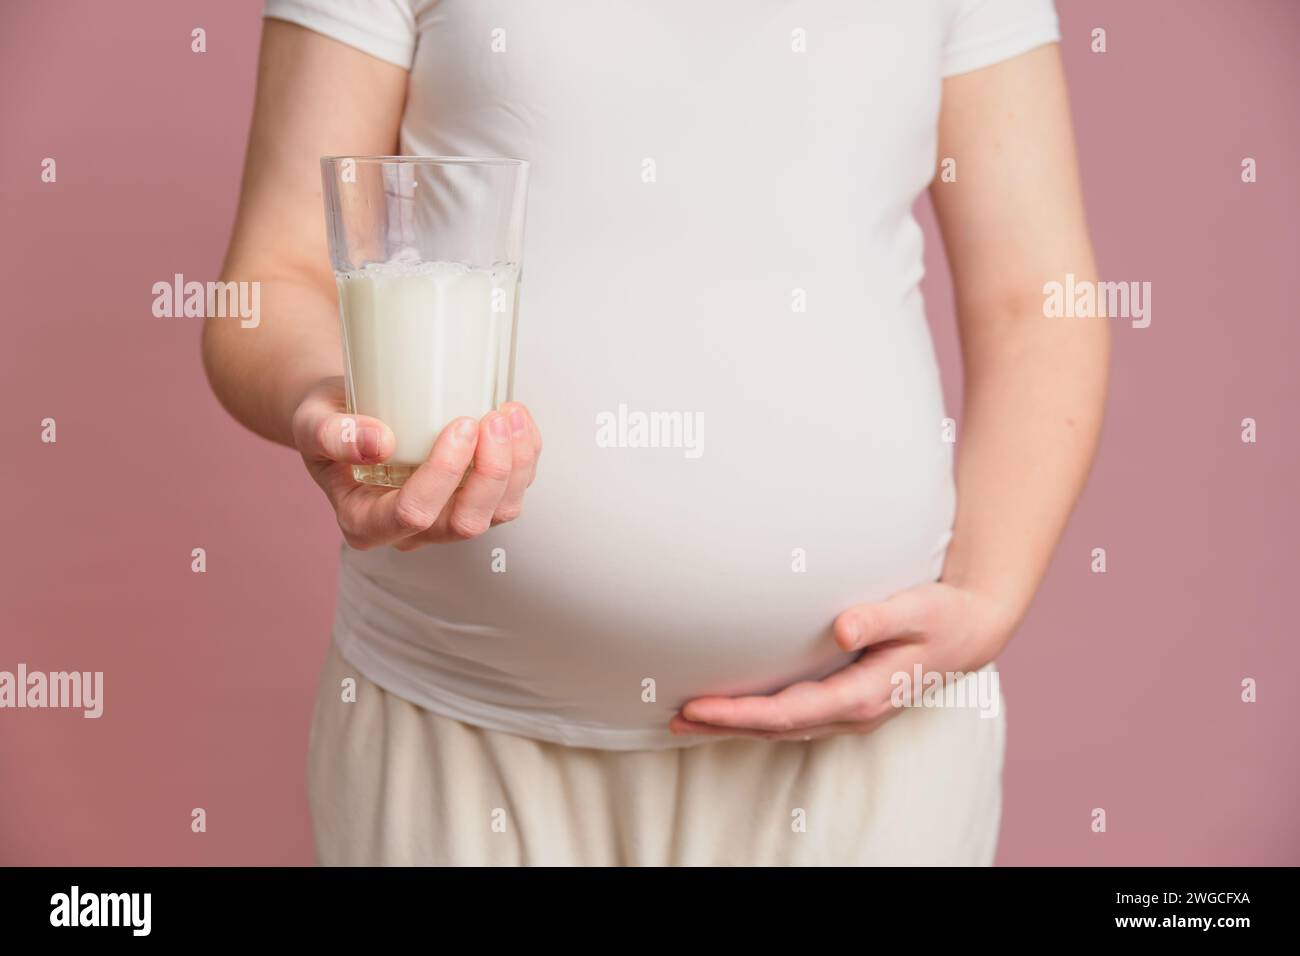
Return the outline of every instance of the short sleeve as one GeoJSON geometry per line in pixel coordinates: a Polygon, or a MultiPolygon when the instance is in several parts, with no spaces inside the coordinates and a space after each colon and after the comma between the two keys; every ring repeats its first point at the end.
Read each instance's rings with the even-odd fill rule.
{"type": "Polygon", "coordinates": [[[955,0],[956,11],[950,23],[942,55],[942,76],[948,76],[968,72],[1011,58],[1034,48],[1060,39],[1058,19],[1052,0],[955,0]]]}
{"type": "Polygon", "coordinates": [[[351,0],[266,0],[262,16],[291,22],[356,48],[366,53],[406,69],[410,69],[416,46],[416,22],[411,0],[372,0],[362,3],[351,0]]]}

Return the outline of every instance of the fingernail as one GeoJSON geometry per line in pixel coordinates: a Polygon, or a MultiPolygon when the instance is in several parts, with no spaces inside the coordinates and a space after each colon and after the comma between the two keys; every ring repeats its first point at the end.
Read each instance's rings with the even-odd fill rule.
{"type": "Polygon", "coordinates": [[[844,632],[849,642],[849,648],[855,650],[860,647],[863,637],[861,625],[856,620],[849,620],[844,627],[844,632]]]}
{"type": "Polygon", "coordinates": [[[489,419],[488,426],[488,430],[491,437],[498,442],[505,442],[509,437],[509,433],[505,417],[501,415],[494,415],[489,419]]]}
{"type": "Polygon", "coordinates": [[[382,440],[382,430],[371,426],[367,426],[360,429],[358,439],[358,446],[361,457],[368,461],[375,461],[380,460],[382,440]]]}
{"type": "Polygon", "coordinates": [[[515,435],[520,435],[524,434],[527,428],[527,419],[523,409],[515,407],[509,412],[509,420],[515,435]]]}
{"type": "Polygon", "coordinates": [[[473,437],[477,429],[477,423],[471,419],[466,418],[459,421],[455,427],[454,433],[454,437],[462,442],[467,442],[473,437]]]}

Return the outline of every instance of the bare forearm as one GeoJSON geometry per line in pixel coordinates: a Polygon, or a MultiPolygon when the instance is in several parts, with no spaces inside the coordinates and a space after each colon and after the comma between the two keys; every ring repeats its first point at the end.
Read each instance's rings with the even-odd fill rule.
{"type": "Polygon", "coordinates": [[[965,413],[956,473],[958,502],[956,522],[942,580],[990,595],[1005,611],[1007,638],[1027,610],[1086,478],[1095,451],[1102,422],[1110,335],[1104,320],[1050,319],[1026,304],[1016,315],[963,323],[980,334],[964,342],[966,361],[965,413]]]}
{"type": "Polygon", "coordinates": [[[264,20],[257,93],[239,207],[222,278],[227,281],[260,281],[260,321],[254,328],[214,319],[204,329],[203,355],[206,372],[216,396],[238,421],[273,441],[292,445],[292,414],[313,384],[342,373],[339,320],[322,218],[319,159],[323,155],[388,154],[396,151],[407,82],[407,71],[305,28],[271,18],[264,20]]]}
{"type": "MultiPolygon", "coordinates": [[[[208,320],[203,334],[203,359],[209,382],[222,405],[242,424],[272,441],[292,446],[291,424],[293,412],[307,391],[322,379],[343,374],[336,301],[315,282],[291,279],[261,280],[261,320],[255,328],[220,320],[208,320]]],[[[227,280],[246,278],[238,275],[226,275],[227,280]]]]}

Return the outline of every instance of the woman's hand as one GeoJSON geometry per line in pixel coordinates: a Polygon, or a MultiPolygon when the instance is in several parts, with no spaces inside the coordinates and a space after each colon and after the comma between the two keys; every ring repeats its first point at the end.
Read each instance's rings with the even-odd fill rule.
{"type": "Polygon", "coordinates": [[[337,376],[321,382],[307,392],[292,416],[292,436],[310,474],[328,497],[348,545],[361,551],[391,543],[404,552],[430,543],[471,539],[484,533],[490,526],[519,517],[526,488],[533,482],[541,446],[541,435],[526,407],[511,402],[477,422],[470,418],[453,419],[438,437],[428,459],[396,490],[356,482],[352,475],[352,464],[381,464],[393,451],[396,442],[391,430],[377,419],[346,413],[343,379],[337,376]],[[461,486],[460,482],[472,462],[474,467],[461,486]]]}
{"type": "Polygon", "coordinates": [[[895,674],[906,673],[911,681],[918,663],[923,673],[970,673],[994,659],[1010,637],[1016,617],[984,594],[942,583],[928,583],[900,593],[881,603],[858,605],[842,613],[834,623],[834,639],[844,651],[866,651],[858,660],[824,679],[797,683],[769,696],[697,698],[687,703],[669,725],[673,733],[760,737],[773,740],[804,740],[837,734],[867,734],[901,711],[894,703],[895,674]]]}

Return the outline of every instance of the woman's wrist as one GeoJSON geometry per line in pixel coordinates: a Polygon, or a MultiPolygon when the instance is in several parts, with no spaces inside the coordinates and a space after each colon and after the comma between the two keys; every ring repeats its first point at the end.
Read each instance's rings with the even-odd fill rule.
{"type": "Polygon", "coordinates": [[[1008,643],[1026,614],[1033,598],[1033,589],[1015,580],[1013,574],[996,581],[945,570],[939,582],[964,592],[972,603],[975,630],[981,635],[982,652],[986,658],[981,664],[997,657],[1008,643]]]}

